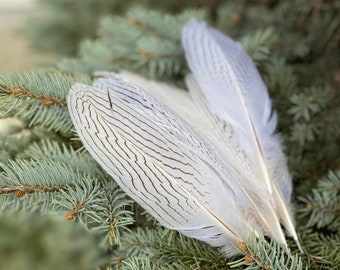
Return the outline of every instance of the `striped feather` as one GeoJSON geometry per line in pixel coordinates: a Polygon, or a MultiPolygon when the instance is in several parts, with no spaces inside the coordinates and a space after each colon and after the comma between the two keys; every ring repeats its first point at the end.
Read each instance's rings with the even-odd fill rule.
{"type": "Polygon", "coordinates": [[[236,205],[235,195],[232,189],[221,180],[221,172],[213,167],[212,162],[219,162],[217,157],[210,153],[203,155],[203,151],[210,151],[202,138],[196,148],[201,150],[192,150],[194,142],[199,137],[184,122],[167,107],[159,103],[140,89],[121,80],[114,80],[107,79],[95,82],[95,87],[76,84],[72,87],[68,96],[69,111],[78,133],[86,148],[96,160],[117,182],[122,188],[128,194],[157,219],[165,227],[178,230],[186,235],[206,242],[213,246],[221,246],[227,256],[237,253],[234,245],[240,241],[249,240],[252,236],[257,224],[241,226],[244,214],[236,205]],[[183,130],[189,134],[188,139],[183,136],[183,130]],[[178,132],[174,133],[177,127],[178,132]]]}
{"type": "MultiPolygon", "coordinates": [[[[171,113],[162,106],[156,106],[148,104],[145,106],[151,109],[151,114],[146,111],[143,112],[150,117],[156,116],[158,123],[162,122],[161,127],[165,123],[168,127],[172,126],[173,134],[180,133],[180,137],[176,137],[181,141],[186,140],[189,147],[195,154],[203,157],[212,166],[221,172],[220,175],[223,182],[232,189],[236,197],[237,204],[246,210],[248,219],[254,219],[252,223],[261,224],[260,232],[273,237],[280,242],[285,245],[285,239],[279,222],[274,223],[271,221],[276,219],[276,215],[270,203],[261,199],[257,194],[261,194],[256,181],[248,182],[255,177],[249,166],[248,161],[243,158],[245,154],[228,141],[227,138],[233,138],[230,126],[223,122],[212,113],[207,106],[205,98],[199,90],[199,87],[193,76],[188,76],[186,80],[190,90],[191,98],[189,107],[194,100],[195,112],[185,118],[187,121],[185,125],[179,125],[175,117],[170,117],[171,113]],[[209,145],[212,150],[203,149],[200,145],[200,141],[206,141],[205,145],[209,145]],[[200,136],[190,134],[190,129],[186,129],[185,126],[191,126],[200,136]],[[220,157],[219,159],[207,160],[212,155],[211,152],[220,157]],[[247,189],[243,188],[247,185],[247,189]]],[[[123,77],[144,86],[150,94],[157,97],[161,101],[172,104],[169,100],[178,100],[180,94],[182,98],[183,90],[165,88],[162,83],[158,83],[144,79],[137,75],[125,72],[119,75],[112,73],[97,73],[100,75],[117,79],[123,77]],[[171,94],[175,92],[174,96],[171,94]]],[[[102,88],[108,87],[115,88],[113,84],[108,80],[104,79],[100,79],[95,82],[94,86],[102,88]]],[[[172,106],[180,115],[187,115],[184,110],[178,111],[177,108],[172,106]]],[[[143,96],[144,103],[152,102],[149,97],[143,96]]],[[[184,100],[186,108],[188,96],[184,100]]]]}
{"type": "Polygon", "coordinates": [[[279,137],[275,130],[277,123],[276,114],[272,113],[271,102],[266,88],[254,64],[238,44],[217,31],[207,27],[204,23],[192,20],[183,28],[182,41],[191,72],[186,78],[189,93],[162,83],[147,80],[137,75],[125,72],[118,74],[107,72],[97,72],[99,77],[92,86],[77,84],[72,86],[67,99],[69,111],[78,134],[86,148],[107,173],[111,175],[124,191],[150,213],[165,227],[177,230],[188,236],[204,241],[212,246],[221,247],[226,257],[239,253],[235,245],[239,242],[249,242],[260,234],[268,235],[287,247],[281,224],[283,224],[299,245],[289,208],[292,185],[279,137]]]}

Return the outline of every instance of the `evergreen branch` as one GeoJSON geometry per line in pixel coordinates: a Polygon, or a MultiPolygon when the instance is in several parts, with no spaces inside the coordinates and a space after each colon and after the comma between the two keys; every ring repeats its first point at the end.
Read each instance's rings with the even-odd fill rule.
{"type": "Polygon", "coordinates": [[[126,198],[125,193],[118,187],[114,181],[110,179],[106,179],[107,177],[98,166],[91,156],[86,152],[79,152],[65,146],[52,141],[43,140],[42,142],[33,144],[27,149],[23,155],[36,159],[48,160],[52,159],[76,169],[77,173],[85,177],[71,190],[66,190],[56,196],[54,201],[57,208],[66,213],[66,219],[71,220],[76,218],[80,219],[94,229],[102,233],[104,242],[112,246],[120,243],[120,234],[124,231],[128,230],[128,226],[133,223],[132,212],[127,209],[131,208],[132,201],[126,198]],[[101,180],[97,182],[86,176],[91,175],[101,180]],[[91,223],[86,219],[92,219],[91,223]]]}
{"type": "Polygon", "coordinates": [[[10,194],[12,193],[18,198],[22,197],[26,194],[31,194],[35,192],[56,192],[61,190],[65,190],[69,187],[65,186],[51,186],[47,187],[45,186],[37,185],[31,186],[33,185],[29,185],[25,186],[20,186],[8,187],[0,188],[0,195],[5,194],[10,194]]]}
{"type": "Polygon", "coordinates": [[[30,126],[41,124],[57,131],[61,130],[66,131],[71,129],[72,125],[66,109],[66,96],[71,85],[76,81],[80,81],[89,83],[90,79],[86,76],[82,75],[70,76],[67,74],[59,72],[44,72],[25,72],[9,75],[4,75],[0,77],[0,107],[2,111],[6,111],[5,115],[10,116],[16,115],[21,118],[28,120],[30,126]]]}
{"type": "Polygon", "coordinates": [[[72,185],[80,176],[78,172],[73,170],[67,166],[61,163],[50,160],[43,161],[29,160],[22,160],[14,161],[10,160],[8,164],[0,164],[4,172],[0,176],[1,186],[3,187],[16,185],[17,186],[37,186],[35,185],[44,186],[59,186],[72,185]]]}
{"type": "MultiPolygon", "coordinates": [[[[51,201],[55,198],[57,193],[74,188],[74,183],[76,183],[80,177],[80,173],[77,169],[73,170],[66,159],[64,162],[58,161],[57,162],[58,156],[53,150],[47,154],[49,154],[51,158],[31,159],[27,160],[19,159],[15,161],[11,160],[6,164],[1,164],[2,172],[0,175],[0,197],[2,201],[1,206],[5,208],[10,206],[11,208],[18,209],[36,209],[44,212],[53,210],[53,205],[51,205],[51,201]]],[[[75,159],[71,159],[77,167],[77,159],[80,164],[82,160],[74,158],[75,159]]],[[[58,154],[62,155],[61,149],[58,154]]],[[[52,149],[44,149],[48,151],[52,149]]]]}
{"type": "Polygon", "coordinates": [[[2,200],[2,207],[12,207],[20,209],[30,208],[45,212],[53,210],[53,205],[51,205],[51,200],[60,192],[74,188],[74,184],[79,178],[79,174],[71,170],[62,164],[52,161],[18,160],[17,162],[10,160],[7,165],[1,164],[3,171],[0,175],[0,197],[2,200]]]}
{"type": "Polygon", "coordinates": [[[329,226],[340,216],[340,200],[339,196],[340,184],[340,171],[334,172],[330,171],[327,177],[323,178],[318,181],[317,187],[312,190],[312,194],[304,196],[298,196],[299,200],[304,203],[304,207],[299,208],[299,218],[302,219],[309,217],[305,227],[309,228],[315,226],[318,228],[321,228],[329,226]]]}
{"type": "Polygon", "coordinates": [[[268,60],[272,50],[275,44],[278,40],[273,28],[266,28],[266,29],[259,31],[258,31],[253,34],[243,36],[240,42],[249,55],[251,56],[254,61],[258,63],[262,63],[268,60]]]}
{"type": "Polygon", "coordinates": [[[97,229],[104,234],[103,241],[111,246],[114,245],[121,245],[121,235],[125,232],[130,232],[129,226],[134,224],[133,212],[131,211],[133,202],[131,199],[127,198],[126,194],[111,180],[112,181],[105,182],[102,188],[106,191],[102,198],[101,203],[103,209],[101,213],[105,218],[101,224],[97,229]]]}
{"type": "Polygon", "coordinates": [[[194,239],[188,238],[176,232],[161,228],[153,229],[138,228],[137,230],[129,234],[124,234],[121,239],[121,247],[116,253],[116,266],[119,266],[131,258],[144,259],[148,258],[152,263],[152,267],[160,267],[163,265],[168,265],[172,266],[178,264],[185,265],[189,269],[227,269],[227,262],[217,251],[217,250],[194,239]]]}
{"type": "Polygon", "coordinates": [[[91,178],[85,177],[78,183],[74,184],[74,188],[65,191],[61,191],[53,202],[58,210],[66,212],[66,219],[71,220],[76,217],[84,222],[90,229],[94,223],[100,220],[99,211],[103,210],[100,204],[102,189],[101,191],[99,182],[91,178]]]}
{"type": "Polygon", "coordinates": [[[255,239],[252,245],[248,246],[244,245],[239,245],[240,251],[244,254],[244,258],[234,261],[229,264],[231,268],[241,267],[242,269],[253,270],[259,269],[270,270],[278,269],[283,270],[293,270],[303,269],[303,263],[301,257],[298,256],[298,254],[293,255],[289,253],[278,244],[274,241],[267,242],[264,237],[260,237],[255,239]]]}
{"type": "MultiPolygon", "coordinates": [[[[137,18],[133,17],[133,13],[132,15],[131,13],[127,15],[128,21],[131,25],[136,26],[140,29],[141,32],[143,32],[147,31],[153,34],[154,36],[162,38],[166,38],[168,37],[162,34],[162,33],[157,30],[152,28],[146,24],[138,20],[137,18]]],[[[157,15],[159,14],[157,13],[156,13],[157,15]]]]}
{"type": "Polygon", "coordinates": [[[148,32],[155,37],[159,39],[163,39],[165,38],[171,41],[180,42],[180,35],[182,27],[186,21],[192,17],[199,18],[203,19],[206,15],[204,10],[190,11],[185,11],[180,14],[176,16],[173,16],[156,11],[138,8],[134,8],[129,10],[126,16],[130,24],[139,28],[141,32],[148,32]]]}
{"type": "Polygon", "coordinates": [[[204,17],[204,12],[200,11],[182,12],[184,13],[174,16],[167,15],[156,11],[150,11],[139,8],[130,10],[124,18],[116,17],[103,19],[99,30],[100,38],[95,41],[87,41],[83,43],[80,50],[81,60],[62,61],[58,66],[63,70],[70,71],[74,68],[78,70],[85,70],[90,73],[99,70],[116,71],[122,69],[134,71],[141,73],[150,77],[167,78],[179,75],[186,68],[184,58],[183,51],[180,45],[180,34],[183,24],[191,17],[204,17]]]}
{"type": "Polygon", "coordinates": [[[3,199],[3,207],[14,204],[19,205],[14,200],[15,198],[20,199],[20,203],[24,204],[32,200],[37,200],[36,206],[42,211],[55,211],[64,213],[67,220],[80,220],[89,228],[100,233],[102,241],[112,246],[120,243],[120,236],[122,232],[128,230],[128,226],[133,223],[131,208],[132,201],[126,198],[125,193],[117,187],[114,181],[106,179],[106,175],[102,172],[92,158],[86,153],[76,152],[72,148],[68,148],[63,144],[59,144],[55,142],[46,140],[38,144],[34,142],[22,155],[22,157],[30,157],[30,160],[25,160],[10,161],[7,165],[2,164],[3,173],[0,176],[0,195],[7,196],[12,193],[16,196],[9,199],[3,199]],[[54,192],[53,196],[33,196],[36,192],[43,193],[49,193],[54,192]],[[30,195],[24,197],[25,194],[30,195]]]}
{"type": "Polygon", "coordinates": [[[329,171],[328,175],[320,180],[317,185],[318,189],[322,190],[320,191],[335,193],[334,196],[340,192],[340,172],[339,170],[337,171],[329,171]]]}
{"type": "Polygon", "coordinates": [[[313,88],[302,89],[301,93],[294,94],[289,98],[293,106],[287,112],[294,117],[293,120],[301,120],[309,121],[323,110],[327,109],[332,101],[332,97],[333,97],[332,93],[329,93],[329,89],[326,89],[318,87],[319,88],[311,87],[313,88]]]}
{"type": "Polygon", "coordinates": [[[67,220],[79,220],[92,230],[101,234],[102,242],[111,246],[120,244],[120,238],[122,233],[129,230],[128,226],[133,224],[132,212],[127,209],[131,208],[132,201],[126,198],[125,193],[120,190],[115,183],[111,181],[107,183],[95,181],[89,178],[85,178],[82,182],[75,184],[75,188],[63,191],[58,194],[53,202],[59,211],[66,212],[65,216],[67,220]]]}
{"type": "Polygon", "coordinates": [[[2,89],[8,93],[16,98],[21,98],[21,96],[29,97],[29,98],[41,100],[43,105],[46,107],[50,107],[52,105],[56,105],[62,107],[66,106],[66,99],[64,99],[56,98],[52,96],[48,96],[38,95],[33,93],[26,89],[14,88],[4,85],[0,85],[0,89],[2,89]]]}
{"type": "Polygon", "coordinates": [[[83,175],[94,175],[100,178],[105,178],[104,174],[98,165],[88,153],[84,151],[77,151],[72,148],[65,145],[52,140],[42,140],[38,143],[33,143],[25,150],[26,151],[17,157],[22,158],[28,158],[36,160],[46,160],[44,161],[52,160],[61,163],[70,168],[72,168],[80,174],[83,175]]]}
{"type": "Polygon", "coordinates": [[[324,235],[323,233],[313,232],[310,230],[306,230],[301,236],[304,244],[305,250],[309,260],[310,269],[336,269],[340,267],[340,258],[339,254],[340,250],[340,237],[339,233],[332,235],[324,235]]]}
{"type": "Polygon", "coordinates": [[[181,267],[176,266],[167,264],[161,265],[155,265],[149,260],[144,258],[144,259],[136,257],[132,257],[120,263],[120,267],[118,268],[121,270],[176,270],[180,269],[184,270],[190,268],[185,268],[185,266],[181,264],[181,267]]]}
{"type": "Polygon", "coordinates": [[[35,192],[28,195],[21,197],[17,197],[13,194],[5,195],[0,196],[0,214],[5,211],[9,210],[29,212],[34,211],[39,212],[44,214],[49,213],[53,213],[54,209],[52,204],[51,206],[51,202],[55,196],[57,192],[35,192]]]}

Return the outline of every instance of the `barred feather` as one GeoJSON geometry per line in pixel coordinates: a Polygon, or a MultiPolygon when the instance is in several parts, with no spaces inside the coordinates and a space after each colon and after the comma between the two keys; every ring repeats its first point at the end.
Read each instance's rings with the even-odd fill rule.
{"type": "Polygon", "coordinates": [[[77,84],[72,86],[67,99],[70,115],[83,144],[100,165],[115,179],[122,189],[166,227],[177,230],[190,237],[194,237],[216,247],[221,247],[227,257],[239,252],[236,247],[237,242],[248,242],[260,234],[268,235],[286,247],[286,241],[280,223],[284,225],[299,245],[288,204],[292,193],[292,185],[281,147],[280,138],[275,131],[277,120],[266,88],[254,64],[238,44],[217,31],[207,27],[204,23],[192,20],[183,28],[182,41],[191,73],[186,79],[190,94],[164,84],[146,80],[140,76],[124,72],[120,75],[106,72],[98,72],[97,76],[106,77],[97,79],[92,86],[77,84]]]}
{"type": "Polygon", "coordinates": [[[211,151],[204,141],[183,121],[168,108],[160,104],[150,96],[138,88],[122,80],[101,79],[95,82],[95,87],[78,84],[73,86],[68,97],[69,111],[78,133],[86,148],[97,161],[131,197],[158,219],[160,223],[166,227],[178,230],[188,236],[197,238],[208,243],[213,246],[223,247],[225,254],[229,256],[237,252],[235,246],[237,242],[251,239],[256,224],[239,227],[244,215],[237,206],[233,190],[220,179],[228,175],[221,175],[221,162],[211,151]]]}

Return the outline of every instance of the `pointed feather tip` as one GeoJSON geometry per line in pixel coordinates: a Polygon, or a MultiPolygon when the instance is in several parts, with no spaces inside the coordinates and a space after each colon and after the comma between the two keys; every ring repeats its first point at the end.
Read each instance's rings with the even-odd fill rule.
{"type": "Polygon", "coordinates": [[[300,242],[298,238],[297,238],[295,239],[294,239],[296,244],[298,248],[302,254],[306,254],[305,253],[300,242]]]}
{"type": "Polygon", "coordinates": [[[299,250],[302,254],[306,254],[305,253],[303,249],[299,239],[295,230],[295,228],[293,232],[290,232],[289,230],[289,232],[291,236],[295,242],[295,243],[299,250]]]}

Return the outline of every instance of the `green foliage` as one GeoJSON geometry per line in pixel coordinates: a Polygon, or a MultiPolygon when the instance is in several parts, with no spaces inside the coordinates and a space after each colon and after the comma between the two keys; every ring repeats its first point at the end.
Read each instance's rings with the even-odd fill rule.
{"type": "Polygon", "coordinates": [[[117,266],[122,265],[122,269],[124,269],[134,261],[142,268],[148,261],[150,269],[159,269],[165,265],[171,269],[222,269],[228,266],[226,259],[220,256],[219,252],[215,249],[194,239],[188,238],[174,231],[170,231],[162,228],[157,227],[152,229],[139,228],[135,231],[129,234],[124,235],[121,246],[114,255],[117,256],[115,261],[120,262],[117,266]],[[175,266],[180,264],[183,265],[183,268],[175,268],[175,266]]]}
{"type": "Polygon", "coordinates": [[[252,58],[255,62],[260,64],[269,60],[271,56],[271,51],[278,39],[273,29],[274,28],[267,28],[263,30],[262,29],[257,31],[257,32],[244,36],[240,41],[243,46],[243,47],[252,58]]]}
{"type": "Polygon", "coordinates": [[[269,269],[292,270],[301,270],[306,268],[303,265],[302,258],[297,254],[290,254],[289,253],[287,257],[287,251],[281,247],[276,243],[274,241],[268,242],[262,237],[256,239],[250,248],[243,250],[245,257],[237,261],[230,263],[231,268],[244,269],[257,269],[269,269]]]}
{"type": "Polygon", "coordinates": [[[46,139],[39,144],[33,143],[17,160],[11,160],[6,164],[1,164],[2,172],[0,176],[0,209],[12,209],[30,211],[34,210],[43,213],[55,213],[69,220],[76,220],[83,223],[92,231],[100,235],[102,244],[109,247],[119,244],[121,233],[128,230],[128,225],[133,223],[131,208],[132,203],[113,181],[106,176],[100,169],[89,154],[82,152],[76,152],[71,148],[46,139]]]}
{"type": "Polygon", "coordinates": [[[99,266],[105,260],[103,249],[96,248],[96,236],[88,232],[84,227],[79,224],[69,224],[61,220],[54,217],[43,216],[37,213],[25,213],[21,211],[10,211],[1,214],[0,225],[0,254],[1,268],[9,270],[21,269],[34,270],[42,270],[49,269],[53,270],[62,269],[68,270],[79,269],[89,270],[99,266]]]}
{"type": "Polygon", "coordinates": [[[312,189],[312,192],[305,196],[300,196],[299,200],[306,205],[304,208],[300,208],[299,218],[309,220],[304,224],[308,228],[315,227],[319,229],[326,228],[332,231],[338,231],[340,224],[340,171],[333,172],[331,170],[328,175],[328,176],[318,181],[316,188],[312,189]]]}
{"type": "MultiPolygon", "coordinates": [[[[55,254],[59,254],[67,266],[79,268],[84,259],[96,258],[95,263],[105,269],[314,269],[340,269],[340,215],[339,188],[340,184],[339,159],[340,109],[338,95],[339,72],[337,67],[340,60],[336,46],[339,41],[336,31],[339,25],[336,1],[309,1],[305,0],[287,1],[190,1],[138,1],[139,5],[146,7],[153,5],[164,12],[134,7],[135,1],[95,1],[45,0],[52,8],[45,21],[39,21],[40,29],[35,27],[36,41],[44,45],[44,34],[51,46],[73,55],[78,43],[82,39],[79,57],[62,61],[55,70],[0,75],[0,117],[18,117],[1,120],[7,127],[0,129],[0,225],[5,237],[0,236],[0,249],[11,244],[5,234],[13,235],[14,230],[23,239],[37,236],[41,244],[46,241],[44,237],[52,237],[56,253],[52,254],[47,246],[44,259],[54,265],[55,254]],[[93,72],[98,70],[115,71],[125,69],[174,84],[183,85],[183,76],[188,72],[180,42],[180,32],[184,23],[192,16],[202,18],[239,41],[255,61],[267,85],[279,116],[279,126],[286,149],[288,163],[293,176],[298,230],[305,253],[300,254],[294,243],[289,242],[290,253],[275,243],[262,238],[247,246],[240,247],[241,255],[226,261],[219,251],[203,243],[162,228],[129,199],[110,177],[103,172],[89,154],[85,151],[73,130],[66,106],[65,98],[71,85],[75,82],[90,84],[93,72]],[[63,223],[72,223],[80,232],[82,224],[89,231],[81,235],[72,231],[75,253],[66,248],[70,230],[63,227],[63,223]],[[103,249],[107,255],[103,260],[91,252],[103,249]],[[15,223],[14,217],[17,210],[28,212],[15,223]],[[26,224],[32,231],[31,236],[26,232],[20,223],[26,224]],[[65,220],[63,222],[48,218],[51,214],[65,220]],[[96,26],[99,21],[99,30],[95,32],[96,26]]],[[[1,258],[9,267],[22,267],[13,263],[21,263],[30,269],[23,251],[27,246],[16,245],[17,261],[10,257],[1,258]]]]}
{"type": "MultiPolygon", "coordinates": [[[[209,1],[184,0],[178,1],[138,0],[131,0],[127,1],[121,0],[57,0],[39,0],[44,12],[37,18],[32,18],[24,30],[30,40],[32,47],[37,50],[51,51],[60,55],[73,56],[78,53],[79,45],[84,38],[95,38],[97,35],[97,30],[100,19],[104,16],[108,16],[113,14],[118,15],[125,15],[125,13],[131,6],[141,6],[173,13],[179,13],[188,8],[198,8],[203,7],[214,8],[222,0],[209,2],[209,1]]],[[[154,21],[150,16],[150,20],[154,21]]]]}
{"type": "Polygon", "coordinates": [[[47,10],[38,18],[32,19],[31,21],[25,29],[33,47],[38,50],[53,51],[60,54],[67,55],[73,55],[77,53],[79,43],[83,38],[88,37],[94,38],[98,24],[98,20],[102,15],[117,13],[121,12],[127,8],[126,1],[118,0],[113,0],[109,1],[105,0],[40,0],[41,7],[47,10]]]}
{"type": "Polygon", "coordinates": [[[328,235],[324,233],[320,232],[314,232],[310,229],[301,234],[301,238],[304,242],[304,245],[307,251],[308,259],[310,260],[308,264],[310,269],[339,269],[340,265],[340,258],[339,254],[340,250],[340,238],[339,233],[335,234],[328,235]]]}
{"type": "Polygon", "coordinates": [[[3,116],[17,116],[27,121],[29,126],[42,125],[51,130],[59,131],[62,130],[67,132],[73,127],[66,108],[66,96],[71,85],[76,81],[87,83],[91,82],[88,76],[80,74],[75,75],[63,73],[59,71],[37,71],[35,72],[25,72],[14,74],[8,74],[0,77],[0,108],[3,112],[3,116]]]}
{"type": "Polygon", "coordinates": [[[172,16],[152,11],[135,8],[127,13],[126,17],[120,17],[104,18],[101,22],[99,30],[100,37],[94,41],[87,40],[81,44],[80,51],[80,59],[68,59],[63,61],[59,64],[59,68],[67,72],[80,71],[90,73],[90,74],[97,70],[117,71],[122,69],[126,69],[138,72],[148,76],[160,78],[178,76],[182,72],[185,67],[184,57],[180,42],[180,33],[183,25],[190,17],[203,17],[203,12],[197,11],[185,12],[176,16],[172,16]]]}

